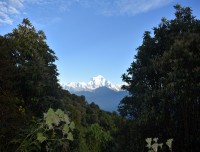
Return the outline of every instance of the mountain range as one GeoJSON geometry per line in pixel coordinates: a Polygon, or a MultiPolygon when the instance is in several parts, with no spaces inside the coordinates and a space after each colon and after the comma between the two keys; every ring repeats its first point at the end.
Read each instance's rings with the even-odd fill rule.
{"type": "Polygon", "coordinates": [[[103,87],[104,87],[108,88],[112,90],[119,91],[121,90],[121,85],[115,85],[111,83],[111,82],[105,79],[102,75],[99,75],[95,77],[92,77],[90,81],[86,83],[87,82],[71,82],[65,85],[62,85],[63,88],[71,92],[84,91],[93,91],[98,88],[103,87]]]}
{"type": "Polygon", "coordinates": [[[71,82],[61,86],[65,89],[77,95],[84,95],[88,103],[94,102],[95,104],[99,105],[100,108],[107,111],[116,111],[119,103],[128,93],[125,91],[121,90],[121,85],[112,84],[111,82],[105,79],[102,75],[99,75],[95,77],[92,77],[90,81],[86,83],[87,82],[71,82]]]}

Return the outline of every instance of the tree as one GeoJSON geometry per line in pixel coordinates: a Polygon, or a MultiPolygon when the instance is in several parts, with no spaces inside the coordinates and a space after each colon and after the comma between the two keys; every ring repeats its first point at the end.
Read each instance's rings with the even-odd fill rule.
{"type": "Polygon", "coordinates": [[[96,123],[94,124],[92,124],[88,129],[88,133],[87,131],[86,137],[88,144],[89,151],[94,152],[109,151],[109,141],[111,141],[111,136],[109,131],[104,131],[103,128],[96,123]]]}
{"type": "Polygon", "coordinates": [[[9,44],[10,42],[11,41],[2,36],[0,36],[0,113],[0,142],[0,151],[4,151],[9,148],[8,142],[16,136],[18,130],[24,125],[23,121],[25,120],[24,117],[23,108],[18,105],[18,98],[16,97],[16,93],[13,88],[13,83],[15,83],[14,79],[13,74],[15,70],[15,66],[12,63],[12,59],[10,55],[8,50],[11,48],[9,44]]]}
{"type": "MultiPolygon", "coordinates": [[[[124,98],[119,105],[119,111],[121,115],[133,121],[133,125],[143,129],[139,135],[133,134],[144,141],[145,137],[159,137],[159,139],[164,140],[170,138],[174,138],[175,151],[182,151],[184,152],[197,151],[198,149],[197,143],[199,142],[200,133],[198,129],[200,125],[199,113],[200,109],[199,98],[199,83],[198,79],[200,70],[199,66],[200,60],[200,48],[199,44],[200,36],[200,21],[193,16],[190,8],[188,7],[183,8],[179,5],[176,5],[175,19],[169,20],[163,18],[159,26],[154,28],[154,36],[151,36],[150,32],[145,32],[142,45],[137,48],[138,52],[132,64],[128,69],[126,74],[123,74],[122,79],[129,85],[124,85],[123,89],[129,91],[130,95],[124,98]]],[[[142,151],[141,149],[137,151],[142,151]]]]}
{"type": "MultiPolygon", "coordinates": [[[[46,110],[50,107],[58,108],[59,102],[58,102],[60,91],[60,86],[58,83],[57,75],[58,76],[56,65],[54,63],[57,58],[54,53],[49,47],[46,43],[46,37],[43,31],[36,31],[28,19],[24,19],[22,23],[15,29],[10,33],[6,34],[3,38],[5,39],[3,44],[4,52],[3,56],[7,57],[6,61],[8,62],[6,67],[11,67],[13,71],[6,70],[2,73],[6,74],[6,79],[10,79],[7,81],[3,81],[6,80],[2,77],[0,81],[4,84],[2,86],[4,90],[6,83],[12,81],[12,86],[11,91],[15,92],[15,94],[21,102],[20,104],[24,107],[26,111],[30,112],[39,116],[46,110]]],[[[6,68],[1,67],[2,70],[6,68]]]]}
{"type": "Polygon", "coordinates": [[[36,31],[28,19],[24,19],[22,23],[16,28],[12,32],[0,37],[0,112],[1,110],[0,119],[0,135],[0,151],[8,151],[16,147],[9,145],[11,141],[18,133],[21,130],[28,124],[32,117],[41,117],[44,111],[46,111],[50,107],[56,108],[61,107],[60,96],[60,91],[61,89],[58,83],[57,75],[58,75],[56,66],[54,63],[57,58],[54,53],[49,47],[46,43],[46,37],[43,31],[36,31]]]}

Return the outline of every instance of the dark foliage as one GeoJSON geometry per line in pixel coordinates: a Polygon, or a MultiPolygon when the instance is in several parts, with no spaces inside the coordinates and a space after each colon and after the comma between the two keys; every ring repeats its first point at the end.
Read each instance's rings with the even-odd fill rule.
{"type": "Polygon", "coordinates": [[[175,19],[169,20],[163,18],[159,26],[153,29],[154,35],[152,36],[148,31],[144,33],[143,41],[142,45],[137,48],[138,52],[132,64],[128,69],[126,74],[123,74],[122,79],[129,85],[124,85],[122,89],[129,90],[130,95],[122,100],[119,106],[119,110],[121,115],[127,118],[131,121],[132,125],[127,129],[134,138],[127,141],[133,144],[132,148],[126,151],[143,151],[144,143],[138,149],[138,143],[142,143],[148,137],[157,137],[162,140],[174,138],[174,151],[191,152],[198,151],[200,140],[200,132],[198,128],[200,127],[200,114],[199,91],[200,55],[200,20],[197,20],[192,14],[192,10],[188,7],[184,8],[179,5],[176,5],[175,19]]]}

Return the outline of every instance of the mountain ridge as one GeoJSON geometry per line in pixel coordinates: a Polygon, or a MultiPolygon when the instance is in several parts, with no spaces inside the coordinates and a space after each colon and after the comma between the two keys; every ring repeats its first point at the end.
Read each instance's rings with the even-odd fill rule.
{"type": "Polygon", "coordinates": [[[99,105],[100,108],[106,111],[111,111],[109,112],[116,111],[117,111],[117,108],[120,102],[124,97],[128,95],[129,94],[125,91],[121,89],[121,85],[117,85],[113,84],[109,81],[105,79],[102,75],[97,75],[99,76],[93,77],[91,78],[89,82],[71,82],[65,85],[62,85],[63,89],[67,90],[70,92],[75,94],[79,96],[84,95],[88,103],[94,102],[95,104],[99,105]]]}
{"type": "Polygon", "coordinates": [[[92,91],[78,91],[73,93],[79,96],[84,95],[88,103],[94,102],[96,104],[102,109],[106,111],[112,112],[113,111],[117,111],[117,108],[120,102],[124,97],[128,95],[129,94],[125,91],[121,90],[122,91],[117,91],[110,89],[106,87],[100,87],[92,91]]]}
{"type": "Polygon", "coordinates": [[[89,92],[93,91],[98,88],[102,87],[106,87],[112,90],[117,91],[121,91],[121,85],[116,85],[112,83],[106,79],[101,75],[97,75],[99,76],[93,77],[91,78],[90,81],[86,83],[87,82],[72,82],[65,84],[62,85],[63,89],[67,90],[71,92],[84,91],[91,91],[89,92]]]}

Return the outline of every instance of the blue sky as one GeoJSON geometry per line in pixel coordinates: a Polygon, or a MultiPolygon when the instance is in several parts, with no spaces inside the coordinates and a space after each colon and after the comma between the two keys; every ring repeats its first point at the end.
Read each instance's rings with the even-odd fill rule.
{"type": "Polygon", "coordinates": [[[47,43],[55,52],[59,59],[56,63],[60,74],[59,79],[61,83],[66,83],[74,81],[88,81],[92,77],[100,74],[112,82],[118,84],[122,84],[121,76],[131,64],[136,53],[136,49],[142,42],[142,38],[144,31],[151,30],[160,23],[161,18],[164,17],[170,19],[174,18],[174,10],[173,6],[178,3],[184,6],[191,6],[193,13],[199,20],[200,12],[200,0],[0,0],[0,35],[3,35],[9,32],[19,24],[20,24],[23,18],[29,18],[30,20],[37,30],[43,30],[47,37],[47,43]]]}

